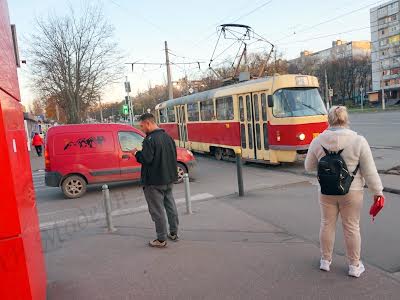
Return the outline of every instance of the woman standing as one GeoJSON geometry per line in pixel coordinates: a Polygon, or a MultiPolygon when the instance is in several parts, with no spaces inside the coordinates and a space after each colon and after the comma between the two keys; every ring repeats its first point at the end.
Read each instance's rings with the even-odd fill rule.
{"type": "Polygon", "coordinates": [[[365,138],[359,135],[355,132],[349,129],[349,121],[346,107],[342,106],[333,106],[329,111],[328,118],[329,128],[312,141],[305,162],[305,168],[308,172],[317,170],[319,160],[326,155],[326,150],[330,152],[338,152],[343,149],[340,155],[345,162],[349,172],[355,174],[348,193],[344,195],[325,195],[320,192],[319,197],[321,212],[320,237],[321,258],[320,263],[320,270],[329,271],[332,260],[332,256],[334,244],[337,218],[340,213],[346,248],[346,254],[349,264],[349,276],[358,277],[366,270],[360,259],[361,245],[360,227],[359,225],[363,199],[363,189],[366,182],[376,201],[378,197],[382,195],[383,187],[375,165],[369,145],[365,138]]]}

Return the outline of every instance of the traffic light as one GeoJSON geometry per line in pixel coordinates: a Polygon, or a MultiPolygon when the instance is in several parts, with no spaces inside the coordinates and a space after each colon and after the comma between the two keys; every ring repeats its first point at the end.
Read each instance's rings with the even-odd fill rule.
{"type": "Polygon", "coordinates": [[[128,105],[124,104],[126,105],[123,105],[122,111],[124,115],[128,115],[129,114],[128,105]]]}

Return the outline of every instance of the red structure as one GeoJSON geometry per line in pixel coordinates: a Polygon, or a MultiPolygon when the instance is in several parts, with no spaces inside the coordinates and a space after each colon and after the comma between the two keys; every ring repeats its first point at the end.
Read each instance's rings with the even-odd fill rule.
{"type": "Polygon", "coordinates": [[[23,120],[23,112],[20,97],[16,67],[17,62],[14,47],[12,31],[9,21],[8,9],[6,0],[0,0],[0,175],[1,181],[0,210],[0,299],[5,300],[46,299],[46,278],[35,198],[33,186],[29,156],[27,150],[27,143],[23,120]]]}

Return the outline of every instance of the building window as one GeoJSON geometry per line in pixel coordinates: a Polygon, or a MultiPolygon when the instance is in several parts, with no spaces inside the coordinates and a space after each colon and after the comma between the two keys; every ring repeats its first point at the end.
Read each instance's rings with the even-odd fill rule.
{"type": "Polygon", "coordinates": [[[214,109],[213,100],[211,99],[212,100],[207,100],[200,103],[201,120],[204,121],[209,121],[213,120],[214,114],[214,109]]]}
{"type": "Polygon", "coordinates": [[[217,120],[233,120],[234,118],[233,100],[232,96],[228,96],[228,97],[217,98],[216,101],[217,120]]]}
{"type": "Polygon", "coordinates": [[[172,123],[176,121],[175,116],[175,112],[174,107],[168,107],[167,110],[168,122],[172,123]]]}
{"type": "Polygon", "coordinates": [[[191,103],[187,105],[188,115],[188,120],[191,121],[199,121],[199,106],[197,102],[195,103],[191,103]]]}
{"type": "Polygon", "coordinates": [[[394,44],[399,42],[400,40],[400,34],[395,35],[388,38],[390,39],[388,39],[390,44],[394,44]]]}

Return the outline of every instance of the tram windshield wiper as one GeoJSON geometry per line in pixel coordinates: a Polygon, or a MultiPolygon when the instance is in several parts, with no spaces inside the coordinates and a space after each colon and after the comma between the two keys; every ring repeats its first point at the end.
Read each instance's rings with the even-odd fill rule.
{"type": "Polygon", "coordinates": [[[325,113],[320,111],[313,107],[304,103],[302,103],[300,104],[314,111],[320,115],[325,115],[325,113]]]}

